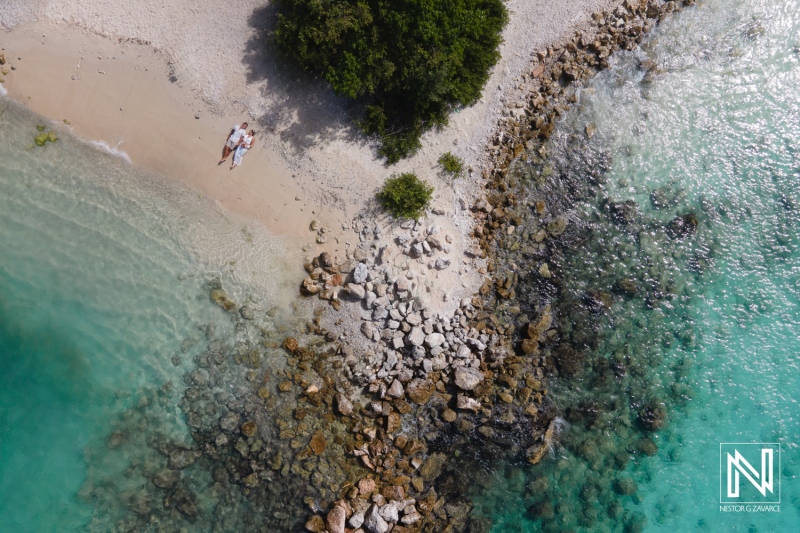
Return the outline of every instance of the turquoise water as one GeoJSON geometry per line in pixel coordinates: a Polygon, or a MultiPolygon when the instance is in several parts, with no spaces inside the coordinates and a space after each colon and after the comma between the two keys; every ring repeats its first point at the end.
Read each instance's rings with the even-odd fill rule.
{"type": "Polygon", "coordinates": [[[561,314],[572,325],[561,332],[584,354],[587,371],[553,383],[554,395],[566,414],[560,444],[545,465],[502,470],[494,487],[479,498],[478,507],[495,519],[494,531],[800,531],[800,505],[798,396],[800,392],[800,150],[800,3],[794,0],[705,0],[659,26],[638,51],[617,56],[612,69],[598,76],[580,96],[578,105],[564,118],[550,147],[555,173],[580,200],[571,215],[573,226],[579,226],[583,247],[565,250],[561,314]],[[782,446],[780,512],[723,512],[720,508],[720,443],[775,442],[782,446]],[[665,407],[670,422],[657,431],[641,430],[640,411],[652,399],[665,407]],[[608,315],[583,310],[589,290],[610,298],[608,315]],[[697,228],[683,230],[672,220],[692,214],[697,228]],[[629,496],[619,491],[618,479],[633,480],[637,487],[629,496]],[[621,279],[633,280],[634,296],[619,290],[621,279]],[[598,133],[586,139],[586,124],[595,124],[598,133]]]}
{"type": "MultiPolygon", "coordinates": [[[[0,363],[0,532],[80,531],[98,512],[79,492],[91,467],[96,478],[111,474],[119,465],[108,465],[86,449],[103,449],[116,419],[140,397],[140,391],[172,382],[178,385],[209,324],[217,324],[219,336],[233,327],[223,311],[209,302],[207,281],[218,276],[233,296],[241,298],[245,290],[261,297],[262,308],[270,305],[285,288],[281,278],[262,274],[287,269],[275,259],[282,251],[281,243],[240,222],[227,219],[198,195],[135,169],[123,160],[98,151],[60,130],[60,140],[42,147],[33,147],[38,124],[53,127],[0,96],[0,363]],[[248,284],[259,275],[268,283],[258,286],[248,284]]],[[[177,398],[172,402],[172,425],[158,429],[185,441],[188,435],[181,416],[175,416],[177,398]]]]}
{"type": "MultiPolygon", "coordinates": [[[[558,446],[539,466],[507,465],[492,480],[476,474],[478,511],[492,517],[495,531],[800,531],[797,398],[800,391],[800,238],[800,3],[795,0],[706,0],[658,27],[639,51],[614,57],[614,67],[594,80],[562,122],[550,147],[553,175],[575,198],[568,234],[575,244],[550,258],[563,274],[557,308],[563,339],[574,346],[583,368],[575,371],[558,364],[550,393],[562,411],[558,446]],[[780,513],[728,513],[720,511],[720,444],[724,442],[776,442],[782,444],[780,513]],[[667,421],[654,432],[642,427],[640,413],[653,403],[663,406],[667,421]],[[582,135],[590,122],[598,129],[592,138],[582,135]],[[623,279],[634,285],[629,294],[619,288],[623,279]],[[698,223],[687,229],[688,214],[698,223]]],[[[0,99],[0,531],[108,531],[137,504],[138,488],[167,460],[147,448],[153,440],[128,433],[117,448],[115,431],[158,430],[171,442],[189,443],[178,392],[195,356],[203,351],[209,324],[216,324],[218,337],[235,336],[230,319],[208,302],[208,280],[218,276],[238,299],[253,280],[275,279],[281,245],[223,217],[196,195],[141,172],[66,135],[44,148],[31,147],[38,119],[0,99]]],[[[203,466],[183,471],[191,491],[211,493],[202,512],[217,519],[217,531],[240,530],[253,522],[245,503],[212,486],[211,473],[203,466]],[[224,526],[224,510],[234,515],[224,526]]],[[[279,286],[261,287],[263,308],[269,308],[279,286]]],[[[139,517],[119,530],[136,531],[145,518],[139,517]]],[[[213,421],[222,411],[204,414],[213,421]]],[[[192,529],[179,515],[175,522],[192,529]]]]}

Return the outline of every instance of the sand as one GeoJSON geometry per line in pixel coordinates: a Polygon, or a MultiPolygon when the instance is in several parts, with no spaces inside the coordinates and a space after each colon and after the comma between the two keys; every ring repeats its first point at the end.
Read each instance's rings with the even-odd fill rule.
{"type": "MultiPolygon", "coordinates": [[[[271,233],[289,236],[287,242],[308,255],[327,251],[342,259],[357,240],[353,220],[373,222],[391,230],[393,223],[377,209],[373,195],[390,174],[412,170],[436,187],[433,207],[443,215],[435,218],[457,237],[452,254],[457,258],[472,242],[469,233],[473,224],[468,208],[480,192],[483,151],[506,104],[523,97],[520,75],[530,70],[532,56],[586,25],[593,12],[611,8],[620,0],[508,0],[510,22],[504,33],[501,58],[477,104],[452,115],[449,127],[423,136],[423,148],[417,155],[388,168],[375,154],[375,145],[353,128],[351,103],[333,94],[322,81],[311,79],[272,52],[268,43],[275,16],[275,8],[265,1],[241,0],[224,6],[214,0],[138,0],[129,3],[106,0],[4,0],[0,1],[0,44],[14,69],[5,78],[9,95],[55,121],[68,120],[75,134],[124,152],[136,164],[182,181],[214,199],[221,207],[261,222],[271,233]],[[259,132],[256,147],[248,153],[242,166],[232,171],[216,164],[231,125],[247,119],[259,132]],[[448,150],[463,158],[472,172],[454,182],[437,173],[436,159],[448,150]],[[325,244],[316,244],[317,235],[307,229],[314,219],[328,230],[325,244]]],[[[465,266],[440,275],[438,297],[449,292],[452,301],[473,293],[483,278],[465,266]]]]}

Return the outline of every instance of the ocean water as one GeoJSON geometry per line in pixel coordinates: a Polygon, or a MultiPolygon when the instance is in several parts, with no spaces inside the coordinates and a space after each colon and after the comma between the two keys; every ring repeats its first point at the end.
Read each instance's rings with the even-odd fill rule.
{"type": "MultiPolygon", "coordinates": [[[[800,421],[797,416],[800,384],[800,3],[795,0],[704,0],[658,26],[638,51],[616,55],[612,66],[582,90],[577,105],[562,119],[544,164],[518,162],[517,173],[529,182],[530,199],[542,198],[544,177],[576,200],[569,215],[572,244],[550,258],[562,271],[557,302],[562,336],[576,351],[556,355],[578,357],[583,367],[577,371],[560,362],[550,389],[563,414],[560,442],[548,459],[533,467],[514,465],[499,469],[493,485],[476,496],[478,510],[492,518],[495,531],[699,531],[784,532],[800,530],[800,421]],[[776,501],[780,478],[780,511],[729,511],[721,507],[720,443],[780,443],[782,458],[775,462],[776,492],[763,499],[742,476],[742,501],[776,501]],[[643,427],[642,412],[655,412],[659,429],[643,427]]],[[[531,287],[542,281],[533,273],[527,281],[531,287]]],[[[759,456],[748,458],[759,469],[759,456]]]]}
{"type": "MultiPolygon", "coordinates": [[[[110,478],[120,467],[94,452],[113,447],[111,430],[128,409],[142,405],[142,391],[162,388],[166,384],[179,385],[212,325],[218,338],[231,334],[232,324],[227,314],[209,300],[209,281],[217,279],[240,304],[249,296],[259,310],[284,305],[295,275],[282,242],[219,212],[211,202],[158,176],[150,175],[70,135],[64,124],[51,124],[0,96],[0,532],[79,532],[98,517],[98,506],[81,491],[90,470],[95,478],[110,478]],[[39,126],[57,133],[59,140],[41,147],[33,145],[39,126]]],[[[184,420],[175,400],[165,402],[163,431],[179,442],[189,439],[184,420]]]]}

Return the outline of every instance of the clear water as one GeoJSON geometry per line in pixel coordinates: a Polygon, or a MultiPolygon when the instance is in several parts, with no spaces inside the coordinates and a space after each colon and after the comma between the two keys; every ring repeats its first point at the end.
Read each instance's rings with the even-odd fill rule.
{"type": "MultiPolygon", "coordinates": [[[[59,130],[60,139],[43,147],[32,146],[38,124],[57,129],[0,96],[0,532],[79,531],[89,523],[95,510],[78,495],[89,469],[105,468],[86,452],[88,447],[104,449],[113,421],[129,406],[141,388],[159,387],[166,382],[179,383],[208,324],[218,324],[221,334],[233,327],[223,311],[210,303],[206,281],[219,276],[231,294],[242,301],[245,292],[260,296],[264,309],[279,301],[293,270],[284,266],[282,243],[219,213],[211,203],[180,187],[169,185],[163,178],[142,173],[119,158],[105,154],[59,130]]],[[[170,430],[185,440],[187,435],[179,415],[170,430]]]]}
{"type": "MultiPolygon", "coordinates": [[[[601,413],[596,424],[567,416],[555,453],[536,467],[507,466],[492,480],[474,476],[482,491],[475,500],[479,512],[491,516],[495,531],[800,531],[797,398],[800,391],[800,265],[800,3],[796,0],[706,0],[658,28],[639,51],[615,57],[615,67],[597,78],[562,122],[550,152],[564,169],[575,155],[569,141],[594,122],[598,134],[579,145],[587,160],[607,158],[611,167],[595,187],[598,198],[636,202],[638,222],[625,227],[613,222],[600,202],[586,197],[573,209],[573,225],[592,227],[587,245],[560,259],[570,284],[559,312],[575,307],[572,341],[583,322],[594,322],[597,339],[586,360],[593,372],[551,384],[553,396],[565,408],[596,399],[601,413]],[[780,513],[723,513],[719,504],[719,446],[721,442],[781,442],[782,505],[780,513]],[[664,402],[671,423],[657,432],[641,432],[636,415],[650,397],[664,402]],[[579,309],[588,290],[614,294],[608,314],[588,316],[579,309]],[[695,233],[673,240],[664,229],[672,219],[692,212],[700,221],[695,233]],[[621,297],[613,284],[624,278],[648,281],[647,297],[621,297]],[[619,495],[613,485],[621,478],[636,482],[635,494],[619,495]],[[625,376],[608,379],[608,361],[625,361],[625,376]],[[640,452],[643,437],[658,449],[652,457],[640,452]],[[551,505],[551,518],[536,516],[542,502],[551,505]]],[[[238,298],[255,279],[268,282],[260,291],[268,308],[283,284],[273,273],[292,269],[276,264],[281,244],[217,213],[209,203],[66,136],[44,148],[31,147],[38,119],[0,99],[0,531],[80,531],[92,522],[96,531],[110,530],[106,517],[79,495],[87,475],[105,489],[124,485],[125,453],[103,455],[109,433],[138,399],[140,390],[180,381],[211,322],[225,334],[232,323],[209,303],[204,280],[219,275],[238,298]]],[[[174,406],[163,428],[176,440],[187,440],[182,416],[174,406]]]]}
{"type": "MultiPolygon", "coordinates": [[[[567,144],[576,132],[581,139],[588,123],[597,125],[597,134],[581,146],[590,156],[609,156],[610,169],[595,187],[599,198],[634,201],[642,222],[635,232],[612,221],[597,200],[586,200],[576,207],[572,219],[592,224],[593,241],[564,260],[575,295],[589,287],[615,292],[613,284],[603,281],[626,275],[668,285],[675,297],[642,306],[640,300],[615,297],[606,323],[598,319],[602,341],[590,358],[595,369],[599,359],[612,360],[621,346],[649,361],[642,373],[612,392],[625,406],[611,412],[601,435],[573,424],[562,435],[564,443],[545,464],[529,469],[507,468],[497,477],[496,484],[479,498],[478,507],[495,519],[494,531],[636,530],[657,531],[800,531],[800,507],[798,395],[800,391],[800,162],[800,3],[795,0],[705,0],[658,27],[639,51],[616,57],[614,68],[595,79],[560,125],[559,137],[551,146],[554,160],[574,158],[567,144]],[[725,442],[776,442],[782,444],[782,503],[778,513],[732,513],[720,511],[719,444],[725,442]],[[604,455],[616,452],[635,426],[640,399],[652,396],[665,400],[671,421],[667,429],[641,435],[653,439],[659,451],[652,457],[636,453],[622,470],[587,464],[579,443],[588,436],[604,455]],[[528,508],[539,501],[535,481],[543,476],[562,498],[554,497],[555,517],[549,522],[537,520],[528,508]],[[609,521],[605,515],[613,480],[628,475],[639,488],[633,496],[613,496],[625,508],[621,519],[609,521]],[[675,216],[695,213],[699,221],[695,235],[672,240],[662,230],[675,216]],[[587,484],[602,496],[595,501],[586,493],[587,484]]],[[[577,384],[555,383],[553,389],[564,405],[592,396],[610,401],[596,377],[577,384]]]]}

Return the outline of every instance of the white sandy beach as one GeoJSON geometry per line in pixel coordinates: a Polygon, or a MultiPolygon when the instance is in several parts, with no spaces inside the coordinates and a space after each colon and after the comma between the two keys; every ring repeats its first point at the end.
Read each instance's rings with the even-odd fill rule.
{"type": "MultiPolygon", "coordinates": [[[[438,218],[457,238],[454,256],[470,245],[471,218],[467,209],[480,189],[481,156],[505,104],[523,96],[519,75],[529,70],[535,53],[573,34],[589,20],[593,12],[610,8],[620,0],[508,0],[510,22],[504,33],[501,58],[477,105],[454,114],[447,129],[425,135],[420,153],[389,168],[375,156],[375,147],[352,126],[348,102],[334,95],[321,81],[310,79],[270,51],[268,40],[276,9],[264,0],[243,0],[224,7],[211,0],[139,0],[129,3],[106,0],[27,1],[1,0],[0,5],[0,44],[8,60],[5,86],[12,97],[57,122],[67,119],[76,135],[122,150],[134,163],[185,182],[230,210],[259,221],[272,233],[286,235],[308,254],[326,251],[343,258],[350,243],[358,238],[349,228],[359,214],[375,217],[374,193],[391,173],[413,171],[436,187],[434,206],[446,214],[438,218]],[[229,172],[227,165],[217,166],[220,151],[231,125],[246,119],[259,131],[256,148],[249,153],[241,167],[229,172]],[[463,158],[472,172],[453,183],[437,174],[436,159],[448,150],[463,158]],[[319,246],[307,226],[315,219],[328,229],[327,242],[319,246]]],[[[466,268],[453,269],[439,281],[443,291],[454,290],[453,298],[474,293],[483,276],[467,275],[466,268]]],[[[386,216],[379,216],[380,224],[387,225],[386,216]]]]}

